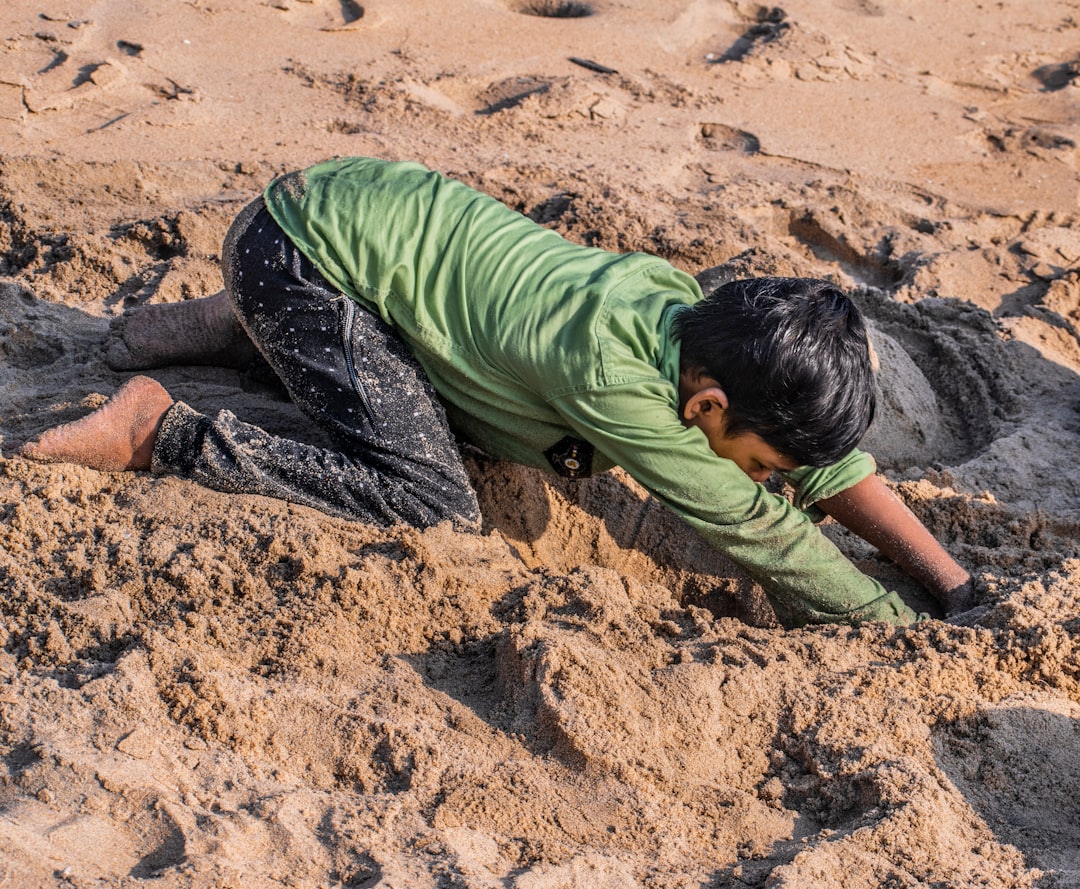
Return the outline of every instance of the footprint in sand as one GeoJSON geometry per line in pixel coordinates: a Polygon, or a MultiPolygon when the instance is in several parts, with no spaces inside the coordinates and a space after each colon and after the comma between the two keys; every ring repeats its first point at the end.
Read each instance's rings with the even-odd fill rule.
{"type": "Polygon", "coordinates": [[[754,134],[720,123],[703,123],[700,127],[699,139],[704,148],[711,151],[735,151],[747,154],[756,154],[761,150],[760,140],[754,134]]]}
{"type": "MultiPolygon", "coordinates": [[[[40,78],[34,86],[24,90],[24,100],[27,108],[34,113],[42,113],[48,111],[65,110],[91,102],[101,101],[103,94],[127,82],[130,78],[127,69],[118,59],[110,58],[82,64],[74,86],[69,86],[65,80],[67,76],[66,70],[57,76],[40,78]]],[[[49,70],[57,69],[70,59],[66,54],[61,54],[49,70]]]]}
{"type": "Polygon", "coordinates": [[[365,8],[355,0],[275,0],[273,7],[289,15],[290,20],[300,25],[318,30],[331,32],[350,30],[358,26],[365,18],[365,8]]]}

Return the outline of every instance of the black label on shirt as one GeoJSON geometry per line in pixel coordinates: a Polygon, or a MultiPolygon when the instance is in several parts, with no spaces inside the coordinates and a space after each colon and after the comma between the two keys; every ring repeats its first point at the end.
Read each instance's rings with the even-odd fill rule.
{"type": "Polygon", "coordinates": [[[573,479],[584,478],[591,476],[594,447],[586,441],[567,436],[543,452],[556,473],[564,477],[573,479]]]}

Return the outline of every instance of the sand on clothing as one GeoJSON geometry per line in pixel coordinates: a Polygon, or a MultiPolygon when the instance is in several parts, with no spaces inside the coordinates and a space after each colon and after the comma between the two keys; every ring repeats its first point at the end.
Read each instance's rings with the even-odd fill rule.
{"type": "MultiPolygon", "coordinates": [[[[1077,168],[1080,12],[1074,2],[794,0],[778,8],[735,0],[209,0],[6,1],[0,9],[0,870],[0,886],[127,887],[656,887],[1080,887],[1080,223],[1077,168]],[[418,160],[462,179],[579,243],[658,254],[711,281],[766,272],[830,277],[858,291],[883,358],[881,415],[867,440],[890,484],[975,576],[983,612],[967,627],[944,622],[922,593],[858,539],[825,526],[847,555],[933,618],[914,628],[779,628],[759,590],[618,472],[573,484],[470,455],[485,518],[484,535],[375,529],[255,496],[225,496],[180,480],[15,459],[12,446],[102,404],[131,374],[108,370],[102,346],[110,321],[130,305],[188,300],[220,289],[220,242],[231,219],[276,173],[347,153],[418,160]]],[[[299,438],[316,434],[267,381],[231,370],[181,366],[154,374],[176,398],[299,438]]]]}

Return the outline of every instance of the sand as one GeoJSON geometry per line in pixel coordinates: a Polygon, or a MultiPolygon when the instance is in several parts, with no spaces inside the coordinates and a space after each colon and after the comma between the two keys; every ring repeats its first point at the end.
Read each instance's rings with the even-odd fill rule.
{"type": "MultiPolygon", "coordinates": [[[[101,0],[92,4],[7,0],[0,9],[0,764],[0,886],[23,887],[650,887],[1080,887],[1080,223],[1077,167],[1080,12],[1073,2],[793,0],[778,9],[735,0],[370,0],[101,0]],[[924,594],[864,544],[831,524],[825,529],[858,564],[933,617],[915,628],[782,628],[755,586],[617,472],[574,484],[470,455],[484,514],[484,534],[374,528],[255,496],[224,496],[181,480],[32,463],[12,456],[14,445],[102,403],[129,375],[109,371],[102,348],[109,321],[129,305],[189,299],[220,288],[220,241],[232,217],[276,173],[344,153],[419,160],[473,184],[580,243],[655,253],[710,279],[766,272],[830,277],[853,289],[872,320],[882,364],[882,415],[866,440],[891,485],[976,578],[980,610],[965,627],[944,621],[924,594]]],[[[273,387],[235,371],[183,366],[154,374],[177,398],[300,437],[315,435],[273,387]]]]}

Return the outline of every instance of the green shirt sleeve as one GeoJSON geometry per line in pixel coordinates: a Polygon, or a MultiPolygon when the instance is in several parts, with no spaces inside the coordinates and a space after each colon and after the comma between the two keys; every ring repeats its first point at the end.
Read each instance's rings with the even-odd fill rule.
{"type": "Polygon", "coordinates": [[[914,622],[917,616],[900,598],[857,569],[799,508],[749,479],[732,461],[716,456],[699,430],[684,427],[678,420],[671,386],[659,378],[560,396],[555,406],[581,436],[589,440],[713,545],[724,552],[761,584],[780,618],[788,626],[828,622],[854,623],[877,620],[904,625],[914,622]]]}
{"type": "Polygon", "coordinates": [[[871,455],[858,449],[854,449],[837,462],[826,467],[803,467],[779,474],[795,488],[794,505],[816,522],[825,518],[826,514],[816,504],[852,487],[876,472],[876,465],[871,455]]]}

